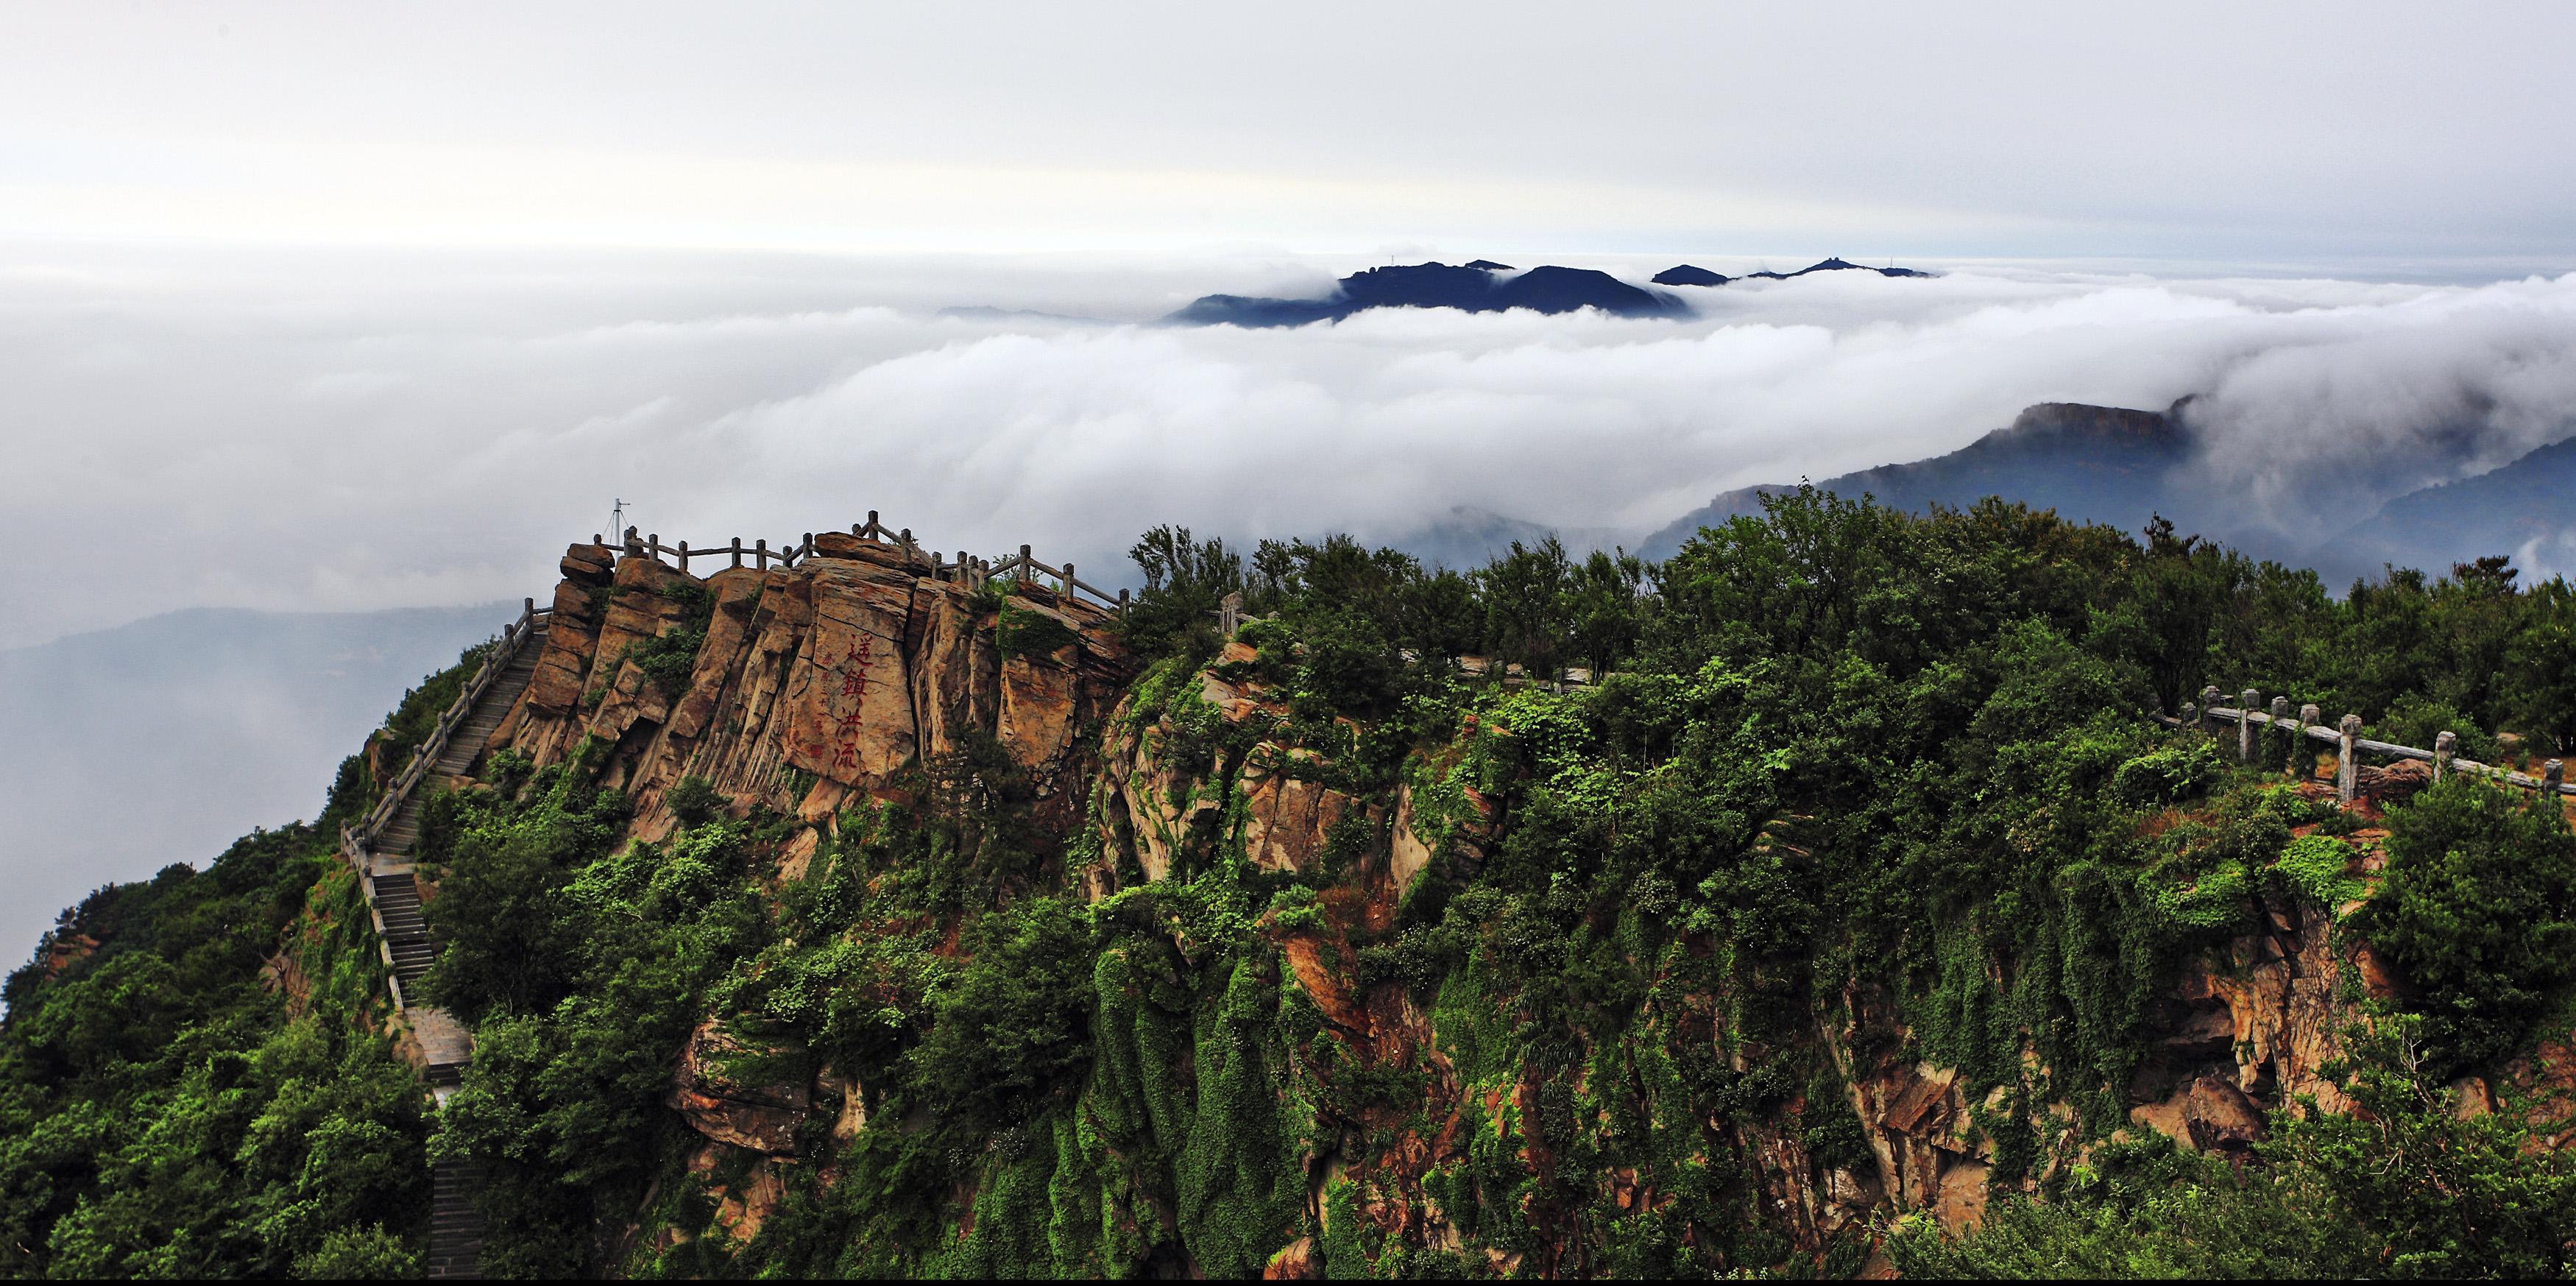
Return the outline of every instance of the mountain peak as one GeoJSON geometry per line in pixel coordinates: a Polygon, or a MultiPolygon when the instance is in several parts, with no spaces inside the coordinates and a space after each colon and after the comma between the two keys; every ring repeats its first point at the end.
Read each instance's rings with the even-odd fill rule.
{"type": "Polygon", "coordinates": [[[1733,279],[1723,275],[1691,264],[1680,264],[1658,273],[1651,279],[1654,284],[1673,286],[1721,286],[1733,279]]]}

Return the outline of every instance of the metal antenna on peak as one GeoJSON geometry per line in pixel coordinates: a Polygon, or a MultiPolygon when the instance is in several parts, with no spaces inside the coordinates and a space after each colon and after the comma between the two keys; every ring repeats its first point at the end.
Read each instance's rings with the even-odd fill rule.
{"type": "Polygon", "coordinates": [[[613,538],[621,539],[624,531],[623,513],[624,503],[622,498],[613,498],[612,519],[609,529],[613,538]]]}

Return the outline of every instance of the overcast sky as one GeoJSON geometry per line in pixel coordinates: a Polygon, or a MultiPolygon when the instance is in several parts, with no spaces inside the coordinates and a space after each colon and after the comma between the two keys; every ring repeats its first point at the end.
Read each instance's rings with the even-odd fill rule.
{"type": "Polygon", "coordinates": [[[77,0],[0,6],[0,231],[31,235],[485,244],[636,244],[848,250],[1143,250],[1250,244],[1342,253],[1477,239],[1532,251],[2163,257],[2237,262],[2564,258],[2576,233],[2576,4],[1964,3],[1205,4],[332,3],[77,0]]]}

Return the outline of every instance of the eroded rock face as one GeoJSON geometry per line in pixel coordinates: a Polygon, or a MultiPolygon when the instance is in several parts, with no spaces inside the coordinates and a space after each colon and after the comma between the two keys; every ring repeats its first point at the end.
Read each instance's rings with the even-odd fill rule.
{"type": "Polygon", "coordinates": [[[635,834],[658,839],[673,827],[661,795],[687,775],[703,777],[744,809],[758,802],[820,822],[855,797],[901,795],[908,775],[929,759],[957,756],[976,737],[992,738],[1034,784],[1041,820],[1059,835],[1079,818],[1079,792],[1095,775],[1082,731],[1104,717],[1133,669],[1101,610],[1038,591],[1009,601],[1013,610],[1052,618],[1072,632],[1072,640],[1049,656],[1000,656],[994,605],[962,584],[935,578],[927,560],[873,541],[818,536],[818,555],[791,569],[728,568],[700,581],[647,557],[619,557],[603,546],[577,545],[567,552],[548,635],[529,689],[496,738],[547,765],[588,746],[602,759],[602,780],[636,799],[635,834]],[[713,601],[685,691],[668,694],[628,657],[631,648],[686,626],[697,589],[713,601]]]}
{"type": "Polygon", "coordinates": [[[713,1141],[771,1155],[791,1155],[795,1149],[795,1133],[810,1103],[802,1080],[743,1081],[738,1069],[776,1051],[757,1049],[723,1031],[714,1019],[701,1023],[684,1048],[667,1101],[692,1128],[713,1141]]]}
{"type": "Polygon", "coordinates": [[[888,577],[873,565],[817,558],[808,568],[804,583],[811,597],[812,627],[790,669],[785,698],[787,708],[783,739],[788,764],[848,786],[883,781],[915,757],[918,739],[904,639],[913,598],[913,581],[888,577]]]}
{"type": "Polygon", "coordinates": [[[1371,812],[1352,797],[1306,776],[1324,771],[1323,757],[1310,750],[1284,748],[1265,742],[1249,755],[1237,781],[1246,806],[1241,839],[1248,859],[1261,869],[1309,874],[1320,871],[1335,828],[1356,811],[1367,817],[1371,812]]]}

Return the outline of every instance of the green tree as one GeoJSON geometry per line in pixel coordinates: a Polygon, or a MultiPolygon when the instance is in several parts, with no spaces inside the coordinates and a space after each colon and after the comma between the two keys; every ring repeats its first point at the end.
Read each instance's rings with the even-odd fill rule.
{"type": "Polygon", "coordinates": [[[1499,662],[1517,662],[1533,680],[1553,680],[1571,654],[1566,593],[1574,570],[1560,540],[1551,534],[1532,548],[1516,541],[1477,575],[1478,586],[1485,605],[1484,640],[1499,662]]]}
{"type": "Polygon", "coordinates": [[[1242,558],[1219,538],[1198,542],[1189,528],[1163,524],[1143,534],[1129,552],[1146,581],[1143,592],[1131,604],[1122,626],[1127,644],[1141,656],[1152,658],[1195,649],[1201,656],[1215,651],[1216,613],[1224,596],[1246,589],[1242,558]]]}
{"type": "Polygon", "coordinates": [[[2382,887],[2354,920],[2354,927],[2410,982],[2435,1064],[2454,1073],[2512,1054],[2553,991],[2576,973],[2576,839],[2556,799],[2540,799],[2457,773],[2389,811],[2388,867],[2382,887]]]}

